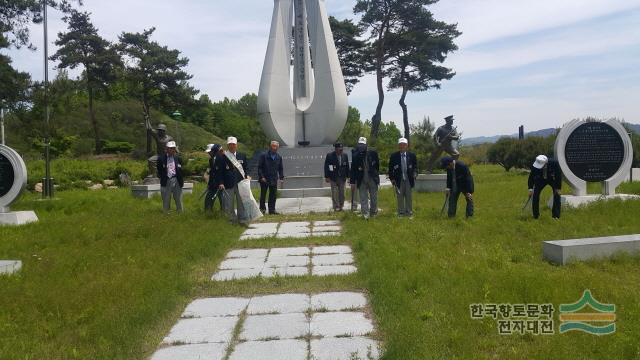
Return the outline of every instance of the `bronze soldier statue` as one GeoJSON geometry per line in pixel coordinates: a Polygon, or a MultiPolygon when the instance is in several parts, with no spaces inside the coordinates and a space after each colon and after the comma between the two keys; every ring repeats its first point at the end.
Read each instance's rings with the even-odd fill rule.
{"type": "Polygon", "coordinates": [[[163,124],[159,124],[154,130],[149,120],[147,118],[146,123],[146,128],[149,134],[155,139],[156,145],[156,154],[148,158],[148,162],[149,174],[144,180],[144,184],[154,184],[159,183],[159,180],[157,172],[157,166],[158,158],[163,155],[166,151],[166,147],[167,143],[174,140],[171,136],[166,133],[167,127],[163,124]]]}
{"type": "Polygon", "coordinates": [[[438,128],[435,133],[433,138],[436,146],[427,164],[427,173],[432,173],[434,165],[444,151],[447,153],[455,160],[459,159],[460,154],[457,147],[457,142],[460,138],[456,127],[453,127],[454,116],[450,115],[445,118],[446,124],[438,128]]]}

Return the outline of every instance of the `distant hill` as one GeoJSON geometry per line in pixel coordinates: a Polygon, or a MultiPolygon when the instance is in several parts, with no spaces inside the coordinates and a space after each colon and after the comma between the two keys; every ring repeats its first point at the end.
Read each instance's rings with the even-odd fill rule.
{"type": "MultiPolygon", "coordinates": [[[[505,135],[486,136],[469,138],[462,138],[462,144],[465,145],[470,146],[487,143],[493,143],[497,142],[500,138],[505,137],[511,137],[515,138],[519,136],[516,132],[515,134],[505,135]]],[[[543,129],[525,133],[525,136],[546,137],[554,135],[558,129],[552,128],[547,128],[543,129]]],[[[626,125],[632,129],[636,133],[640,134],[640,124],[631,124],[627,123],[626,125]]]]}
{"type": "MultiPolygon", "coordinates": [[[[146,149],[146,134],[142,112],[142,107],[139,102],[130,100],[102,102],[96,102],[96,115],[99,125],[102,140],[132,143],[135,147],[134,153],[143,157],[146,149]]],[[[72,138],[69,152],[69,156],[81,156],[91,154],[94,148],[94,141],[92,128],[88,118],[86,106],[80,106],[52,114],[51,121],[54,136],[72,138]]],[[[159,111],[152,111],[152,125],[163,123],[168,127],[168,134],[179,140],[178,145],[182,151],[201,150],[209,143],[222,143],[222,139],[193,124],[182,122],[178,124],[172,119],[159,111]]],[[[39,119],[35,122],[20,121],[11,117],[6,124],[6,132],[7,144],[30,158],[41,156],[39,150],[32,145],[41,138],[42,123],[39,119]]]]}

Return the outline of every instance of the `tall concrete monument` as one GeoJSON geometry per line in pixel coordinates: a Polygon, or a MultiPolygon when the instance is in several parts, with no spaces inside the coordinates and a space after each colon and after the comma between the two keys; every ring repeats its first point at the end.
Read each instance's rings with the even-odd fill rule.
{"type": "Polygon", "coordinates": [[[277,140],[284,146],[291,148],[297,147],[329,145],[336,141],[346,123],[348,108],[346,87],[330,27],[324,0],[274,0],[274,8],[271,29],[258,97],[258,108],[259,120],[266,134],[272,139],[277,140]],[[293,81],[293,94],[291,94],[290,87],[293,81]],[[293,58],[293,71],[290,70],[293,58]]]}

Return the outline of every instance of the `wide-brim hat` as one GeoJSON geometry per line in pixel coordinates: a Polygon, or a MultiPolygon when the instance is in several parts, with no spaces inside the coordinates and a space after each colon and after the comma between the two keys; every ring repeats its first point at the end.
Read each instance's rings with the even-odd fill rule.
{"type": "Polygon", "coordinates": [[[167,141],[166,147],[169,148],[176,148],[177,146],[175,141],[169,141],[168,143],[167,141]]]}

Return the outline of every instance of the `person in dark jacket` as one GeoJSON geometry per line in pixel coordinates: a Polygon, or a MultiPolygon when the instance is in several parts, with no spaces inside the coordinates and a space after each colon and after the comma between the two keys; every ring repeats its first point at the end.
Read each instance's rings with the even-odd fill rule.
{"type": "Polygon", "coordinates": [[[214,197],[218,198],[221,207],[223,210],[222,197],[218,191],[218,187],[215,181],[215,161],[216,157],[221,155],[225,152],[221,145],[217,144],[208,144],[206,151],[209,155],[208,184],[207,191],[204,202],[204,207],[205,211],[212,211],[214,204],[214,197]]]}
{"type": "Polygon", "coordinates": [[[183,211],[182,195],[182,190],[184,183],[182,169],[182,159],[178,156],[176,144],[173,140],[166,143],[166,152],[158,158],[157,167],[157,171],[160,178],[161,188],[161,193],[163,201],[163,209],[166,214],[170,209],[171,199],[172,195],[176,205],[176,209],[179,213],[183,211]]]}
{"type": "Polygon", "coordinates": [[[377,214],[378,206],[377,207],[378,187],[380,183],[379,170],[379,156],[376,150],[367,147],[367,138],[361,137],[358,142],[357,148],[353,155],[351,167],[350,182],[352,189],[357,186],[360,198],[361,212],[362,216],[366,219],[377,214]]]}
{"type": "Polygon", "coordinates": [[[389,161],[388,176],[395,190],[397,198],[397,213],[400,218],[406,216],[413,217],[412,198],[412,190],[414,187],[418,172],[417,158],[415,154],[408,151],[408,141],[405,137],[398,140],[399,151],[392,154],[389,161]]]}
{"type": "Polygon", "coordinates": [[[552,217],[559,220],[561,212],[561,198],[562,172],[559,164],[556,160],[550,159],[544,155],[539,155],[531,167],[531,171],[528,179],[529,197],[532,197],[532,208],[534,218],[538,219],[540,215],[539,206],[540,195],[543,189],[548,185],[552,188],[553,196],[552,217]]]}
{"type": "Polygon", "coordinates": [[[467,165],[460,161],[456,160],[451,157],[446,157],[442,159],[442,167],[447,170],[447,186],[446,190],[448,197],[448,215],[450,218],[455,217],[457,210],[457,205],[460,194],[464,194],[466,201],[466,217],[468,218],[474,216],[474,203],[473,199],[474,187],[474,182],[473,177],[467,165]]]}
{"type": "Polygon", "coordinates": [[[269,150],[260,156],[258,166],[258,176],[261,188],[260,199],[260,210],[264,213],[266,213],[266,208],[265,203],[267,192],[269,192],[268,206],[269,210],[269,214],[276,215],[276,200],[278,183],[284,181],[283,160],[279,153],[278,155],[279,143],[276,141],[271,141],[269,150]]]}
{"type": "Polygon", "coordinates": [[[330,153],[325,157],[324,172],[325,181],[331,185],[333,208],[336,211],[343,211],[345,199],[345,187],[346,181],[349,176],[350,169],[348,155],[343,153],[344,149],[342,143],[335,143],[334,146],[335,151],[330,153]]]}
{"type": "Polygon", "coordinates": [[[227,150],[223,156],[218,156],[214,162],[215,166],[214,173],[215,184],[219,189],[224,191],[223,196],[223,203],[225,211],[233,222],[238,222],[243,224],[247,224],[249,220],[238,191],[237,184],[246,179],[252,179],[248,175],[248,163],[246,155],[237,151],[237,138],[230,136],[227,140],[227,150]]]}

